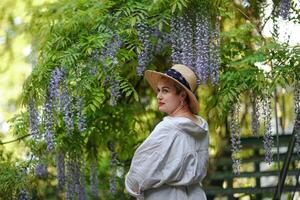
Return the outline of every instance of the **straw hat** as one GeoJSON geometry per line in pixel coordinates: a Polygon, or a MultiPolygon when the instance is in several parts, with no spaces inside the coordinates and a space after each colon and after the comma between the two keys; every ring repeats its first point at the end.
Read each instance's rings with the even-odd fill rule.
{"type": "Polygon", "coordinates": [[[170,79],[174,81],[180,85],[186,91],[189,98],[189,105],[191,109],[191,110],[194,114],[198,113],[199,109],[199,104],[194,93],[197,88],[197,79],[195,73],[188,67],[184,65],[180,64],[175,64],[169,69],[164,73],[159,72],[151,70],[147,70],[145,73],[145,77],[146,79],[149,83],[152,88],[156,91],[158,82],[161,77],[165,77],[170,79]]]}

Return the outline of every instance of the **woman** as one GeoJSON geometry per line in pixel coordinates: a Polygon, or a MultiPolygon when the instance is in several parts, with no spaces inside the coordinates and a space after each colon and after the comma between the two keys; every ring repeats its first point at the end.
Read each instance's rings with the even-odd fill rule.
{"type": "Polygon", "coordinates": [[[206,175],[208,160],[208,147],[209,143],[207,122],[199,116],[195,115],[199,110],[198,102],[194,94],[197,86],[196,81],[196,76],[191,69],[184,65],[176,64],[165,73],[148,70],[145,73],[146,79],[157,94],[157,99],[160,111],[164,112],[168,115],[159,123],[145,141],[139,147],[136,151],[132,160],[131,166],[126,178],[125,183],[127,191],[133,196],[140,200],[205,200],[206,196],[201,187],[201,181],[206,175]]]}

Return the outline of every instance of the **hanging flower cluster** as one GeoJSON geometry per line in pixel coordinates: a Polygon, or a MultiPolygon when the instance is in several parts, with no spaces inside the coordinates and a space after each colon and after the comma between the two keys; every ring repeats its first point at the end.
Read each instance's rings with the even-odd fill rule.
{"type": "Polygon", "coordinates": [[[83,109],[84,101],[82,97],[77,97],[77,113],[78,123],[77,121],[78,130],[79,132],[83,132],[86,131],[87,127],[86,122],[86,117],[87,116],[83,115],[82,111],[83,109]]]}
{"type": "Polygon", "coordinates": [[[173,63],[180,63],[181,61],[181,46],[182,48],[180,36],[182,35],[180,30],[181,26],[181,21],[182,21],[181,17],[173,17],[171,20],[171,28],[170,39],[172,48],[172,52],[171,57],[173,63]]]}
{"type": "Polygon", "coordinates": [[[102,51],[102,57],[105,58],[110,58],[113,66],[118,64],[118,60],[116,56],[118,52],[122,45],[122,42],[116,34],[113,34],[112,39],[112,41],[106,45],[102,51]]]}
{"type": "Polygon", "coordinates": [[[117,102],[117,101],[121,96],[120,92],[120,88],[119,81],[115,78],[111,80],[111,92],[110,105],[115,106],[116,106],[117,102]]]}
{"type": "Polygon", "coordinates": [[[263,109],[264,127],[264,136],[263,140],[265,152],[265,162],[268,162],[266,163],[271,164],[273,161],[273,155],[272,148],[274,143],[272,135],[271,120],[272,111],[271,108],[271,98],[269,97],[265,97],[263,101],[263,109]]]}
{"type": "Polygon", "coordinates": [[[209,23],[209,18],[197,12],[196,19],[195,47],[196,49],[196,64],[195,62],[196,73],[198,76],[200,83],[204,83],[207,81],[209,74],[209,23]]]}
{"type": "Polygon", "coordinates": [[[158,54],[162,53],[163,50],[166,44],[170,44],[171,43],[170,40],[170,34],[164,33],[160,31],[158,30],[160,29],[153,29],[152,32],[151,37],[156,38],[157,40],[155,48],[153,51],[154,54],[158,54]]]}
{"type": "Polygon", "coordinates": [[[74,177],[78,175],[79,174],[75,171],[79,168],[76,166],[76,162],[74,160],[68,159],[67,163],[66,180],[67,187],[66,192],[66,200],[76,199],[75,198],[75,188],[76,182],[78,178],[76,177],[74,177]]]}
{"type": "Polygon", "coordinates": [[[181,63],[187,66],[192,67],[193,67],[194,62],[193,57],[193,31],[192,22],[193,24],[191,17],[188,16],[188,14],[183,15],[185,16],[179,18],[179,26],[180,36],[179,41],[181,45],[181,63]]]}
{"type": "Polygon", "coordinates": [[[29,195],[29,192],[27,190],[23,189],[22,189],[19,194],[17,199],[20,200],[30,200],[31,199],[29,195]]]}
{"type": "Polygon", "coordinates": [[[140,76],[142,76],[144,71],[145,71],[146,67],[150,62],[152,58],[151,55],[152,47],[150,39],[151,33],[150,27],[148,25],[139,23],[141,24],[138,24],[136,28],[137,28],[138,36],[142,46],[141,51],[138,55],[138,63],[137,74],[140,76]]]}
{"type": "MultiPolygon", "coordinates": [[[[30,200],[31,198],[29,193],[27,189],[26,188],[22,188],[18,195],[16,199],[21,200],[30,200]]],[[[25,175],[27,175],[28,171],[28,169],[26,168],[21,168],[21,172],[19,172],[25,175]]]]}
{"type": "Polygon", "coordinates": [[[297,113],[295,122],[295,126],[294,129],[296,133],[295,136],[296,137],[295,148],[298,156],[300,156],[300,113],[297,113]]]}
{"type": "Polygon", "coordinates": [[[86,186],[86,182],[85,175],[83,170],[85,167],[85,165],[83,165],[80,170],[81,171],[80,176],[80,183],[81,184],[77,185],[78,189],[78,196],[79,198],[77,199],[82,200],[87,200],[86,186]]]}
{"type": "Polygon", "coordinates": [[[61,190],[64,188],[65,184],[65,157],[64,153],[60,152],[59,151],[56,155],[56,167],[57,173],[58,185],[58,189],[61,190]]]}
{"type": "Polygon", "coordinates": [[[240,174],[240,168],[241,160],[238,155],[240,151],[242,146],[241,143],[240,131],[239,118],[240,107],[239,103],[235,103],[230,113],[230,123],[231,141],[231,145],[232,157],[233,165],[232,165],[234,173],[238,175],[240,174]]]}
{"type": "Polygon", "coordinates": [[[95,65],[94,63],[98,63],[96,62],[101,62],[102,57],[101,57],[99,49],[94,49],[91,54],[90,61],[93,62],[93,63],[91,66],[92,67],[88,70],[90,70],[90,74],[94,75],[94,76],[98,73],[98,69],[95,65]]]}
{"type": "Polygon", "coordinates": [[[296,83],[294,91],[294,108],[296,117],[295,128],[294,128],[296,131],[296,139],[295,148],[298,155],[300,156],[300,113],[299,115],[300,111],[300,81],[296,83]]]}
{"type": "Polygon", "coordinates": [[[176,16],[171,19],[171,34],[170,32],[172,51],[171,58],[173,63],[181,63],[188,66],[194,70],[198,78],[198,84],[202,83],[206,83],[210,76],[213,85],[217,84],[219,79],[220,51],[220,16],[215,20],[215,24],[212,26],[210,17],[199,12],[195,13],[191,12],[186,14],[183,16],[176,16]]]}
{"type": "Polygon", "coordinates": [[[99,182],[98,175],[98,162],[96,158],[94,158],[91,162],[90,170],[90,174],[91,190],[91,194],[94,200],[95,199],[99,199],[99,191],[98,186],[99,182]]]}
{"type": "MultiPolygon", "coordinates": [[[[78,97],[74,98],[69,92],[66,80],[66,75],[63,69],[57,67],[52,71],[47,93],[48,95],[45,101],[43,109],[43,117],[45,129],[44,137],[47,145],[47,151],[54,150],[54,116],[60,116],[57,114],[61,113],[64,121],[67,133],[70,134],[74,132],[74,125],[76,115],[77,117],[77,126],[79,133],[83,132],[87,129],[85,116],[82,112],[84,104],[84,101],[82,97],[78,97]]],[[[65,185],[67,186],[66,193],[66,199],[73,199],[76,197],[82,200],[86,200],[85,182],[85,178],[80,167],[81,163],[77,157],[70,153],[68,153],[68,156],[66,168],[67,176],[65,174],[65,154],[61,152],[56,152],[56,164],[58,184],[58,189],[63,190],[65,185]]],[[[34,135],[38,134],[38,114],[34,108],[34,102],[32,99],[29,103],[30,117],[30,129],[32,134],[34,135]]],[[[47,178],[47,166],[40,163],[35,167],[35,173],[38,178],[47,178]]]]}
{"type": "Polygon", "coordinates": [[[39,134],[39,122],[40,124],[39,113],[37,111],[35,107],[35,103],[34,99],[30,99],[29,102],[28,111],[29,109],[29,119],[30,133],[33,138],[37,138],[39,134]]]}
{"type": "Polygon", "coordinates": [[[113,34],[112,41],[107,43],[100,54],[98,50],[95,50],[92,54],[92,59],[95,61],[101,62],[103,65],[103,72],[105,76],[105,84],[110,85],[110,89],[111,95],[110,103],[112,106],[116,106],[117,104],[118,99],[121,97],[120,93],[120,89],[119,82],[116,78],[115,76],[110,76],[110,65],[112,70],[118,63],[117,54],[122,45],[122,42],[116,34],[113,34]],[[110,64],[107,63],[108,59],[110,64]]]}
{"type": "Polygon", "coordinates": [[[69,157],[67,161],[67,177],[66,182],[67,180],[66,198],[67,200],[71,200],[75,199],[76,196],[78,200],[83,200],[87,199],[86,195],[85,186],[85,178],[81,167],[80,167],[82,163],[80,163],[78,156],[73,155],[69,155],[69,157]]]}
{"type": "Polygon", "coordinates": [[[117,159],[117,155],[115,151],[114,145],[111,141],[109,144],[109,149],[111,153],[110,167],[111,171],[109,183],[110,187],[110,192],[112,196],[115,196],[117,192],[117,188],[116,175],[116,169],[117,159]]]}
{"type": "Polygon", "coordinates": [[[44,111],[45,129],[45,133],[44,135],[47,146],[46,148],[48,152],[54,148],[54,142],[53,127],[53,107],[52,103],[49,99],[45,102],[44,107],[44,111]]]}
{"type": "Polygon", "coordinates": [[[287,19],[289,17],[289,13],[291,6],[291,0],[280,0],[279,7],[279,17],[280,15],[283,19],[287,19]]]}
{"type": "Polygon", "coordinates": [[[60,101],[61,113],[63,114],[63,118],[66,126],[67,131],[70,135],[72,133],[74,129],[73,122],[73,115],[72,102],[72,98],[69,94],[68,89],[65,83],[64,85],[63,83],[62,88],[62,89],[60,97],[60,101]]]}
{"type": "Polygon", "coordinates": [[[64,72],[61,68],[57,67],[52,71],[48,91],[49,89],[49,97],[55,104],[55,102],[59,96],[59,94],[60,84],[64,76],[64,72]]]}
{"type": "Polygon", "coordinates": [[[40,163],[36,165],[35,171],[36,177],[42,179],[46,179],[48,175],[47,168],[47,166],[45,164],[41,163],[40,163]]]}
{"type": "Polygon", "coordinates": [[[64,72],[63,72],[61,68],[56,67],[52,72],[48,89],[48,95],[44,105],[44,111],[43,115],[45,126],[45,135],[44,133],[45,140],[47,144],[47,150],[50,151],[54,148],[54,135],[53,130],[54,120],[53,122],[54,108],[56,104],[58,96],[59,98],[59,93],[60,83],[62,80],[64,72]]]}
{"type": "Polygon", "coordinates": [[[260,125],[259,121],[260,115],[260,100],[254,93],[251,97],[252,110],[251,115],[252,116],[251,119],[252,119],[251,123],[252,131],[254,136],[258,136],[259,134],[259,129],[260,125]]]}

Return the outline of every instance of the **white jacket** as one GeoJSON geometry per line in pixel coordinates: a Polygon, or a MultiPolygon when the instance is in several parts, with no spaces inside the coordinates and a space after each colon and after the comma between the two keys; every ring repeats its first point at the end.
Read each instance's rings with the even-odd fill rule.
{"type": "Polygon", "coordinates": [[[139,200],[206,200],[206,196],[201,187],[201,181],[206,176],[208,161],[208,147],[209,143],[208,128],[207,122],[199,116],[197,116],[201,124],[199,125],[187,118],[183,117],[173,117],[167,116],[159,123],[148,137],[136,151],[133,157],[130,169],[126,177],[125,185],[128,192],[139,200]]]}

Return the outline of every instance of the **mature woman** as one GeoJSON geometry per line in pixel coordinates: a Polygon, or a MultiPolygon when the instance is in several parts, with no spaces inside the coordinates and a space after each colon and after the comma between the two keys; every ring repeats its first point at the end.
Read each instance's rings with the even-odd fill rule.
{"type": "Polygon", "coordinates": [[[132,160],[131,166],[126,178],[125,183],[127,191],[133,196],[140,200],[205,200],[206,196],[201,186],[202,179],[206,176],[208,160],[208,147],[209,143],[208,132],[208,124],[204,119],[196,115],[199,110],[199,105],[194,93],[196,89],[196,76],[190,68],[183,65],[177,64],[164,73],[148,70],[145,73],[146,79],[157,94],[157,99],[160,111],[164,112],[168,115],[159,123],[145,141],[139,147],[136,151],[132,160]]]}

